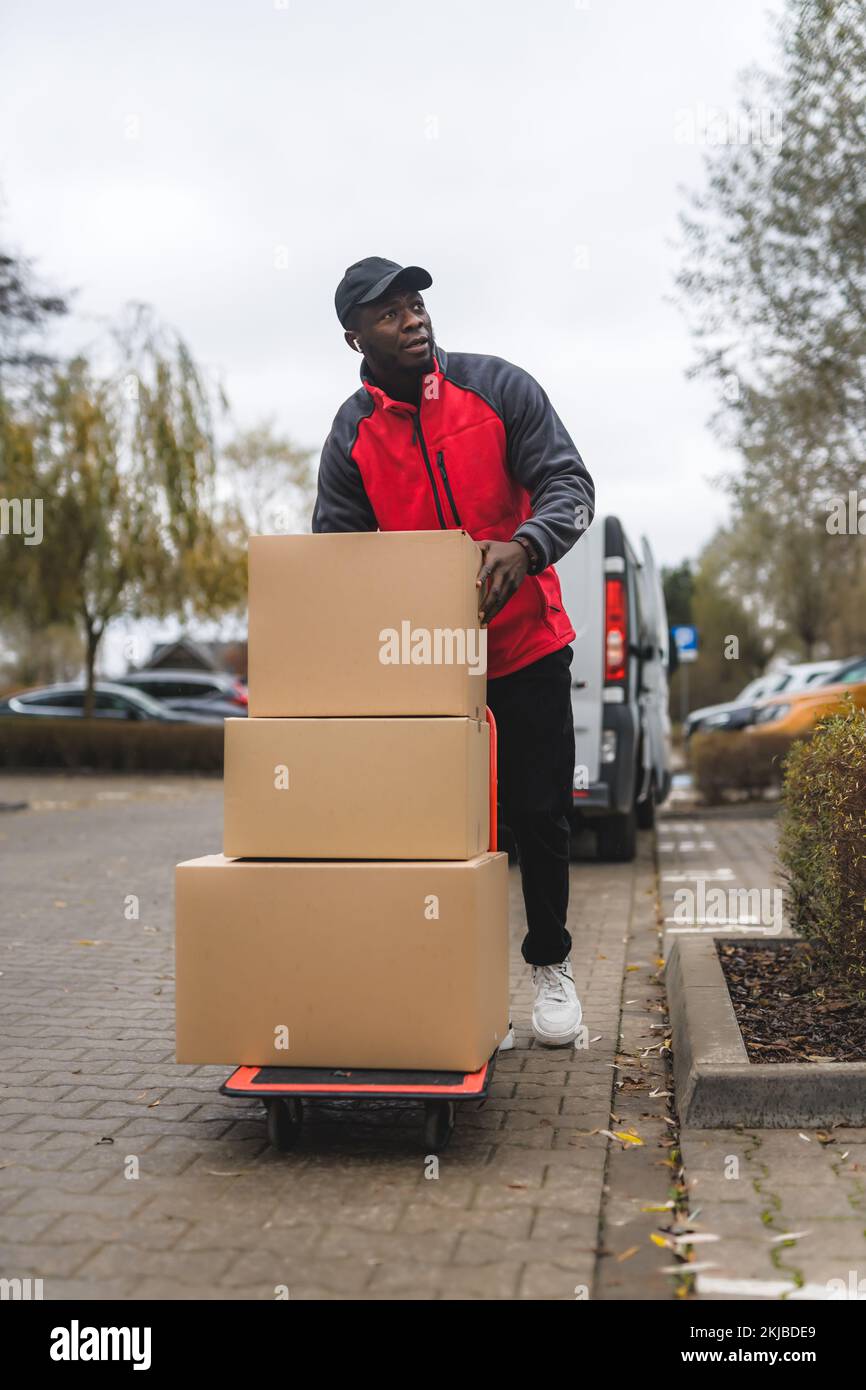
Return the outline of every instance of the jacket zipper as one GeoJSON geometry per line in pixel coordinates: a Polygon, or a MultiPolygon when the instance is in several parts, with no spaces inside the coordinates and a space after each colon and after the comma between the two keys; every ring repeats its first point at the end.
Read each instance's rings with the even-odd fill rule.
{"type": "Polygon", "coordinates": [[[462,526],[456,507],[444,464],[444,454],[441,450],[437,455],[437,465],[439,469],[452,512],[457,526],[462,526]]]}
{"type": "Polygon", "coordinates": [[[442,529],[446,529],[446,523],[442,509],[439,496],[420,424],[420,417],[417,413],[413,418],[413,427],[417,441],[418,441],[433,494],[440,526],[442,529]]]}

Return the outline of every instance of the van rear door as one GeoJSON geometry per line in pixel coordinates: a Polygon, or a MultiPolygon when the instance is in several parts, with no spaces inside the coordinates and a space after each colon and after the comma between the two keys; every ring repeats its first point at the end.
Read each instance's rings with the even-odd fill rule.
{"type": "Polygon", "coordinates": [[[650,615],[646,640],[653,654],[643,665],[644,713],[645,724],[649,745],[649,758],[654,772],[657,798],[660,802],[666,796],[671,776],[671,729],[669,713],[668,669],[670,641],[664,592],[653,554],[647,539],[642,537],[642,572],[647,608],[650,615]]]}
{"type": "Polygon", "coordinates": [[[586,768],[586,778],[589,785],[597,783],[600,775],[600,756],[603,672],[602,667],[604,606],[603,576],[604,572],[604,528],[597,520],[555,566],[560,582],[565,608],[577,635],[573,641],[574,657],[571,669],[576,768],[586,768]]]}

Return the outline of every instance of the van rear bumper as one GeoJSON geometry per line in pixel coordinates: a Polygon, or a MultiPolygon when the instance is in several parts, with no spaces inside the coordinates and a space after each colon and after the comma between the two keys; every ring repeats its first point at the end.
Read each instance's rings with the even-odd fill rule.
{"type": "Polygon", "coordinates": [[[594,784],[585,790],[573,792],[573,806],[575,811],[604,812],[610,810],[610,789],[604,781],[594,784]]]}
{"type": "Polygon", "coordinates": [[[635,713],[629,705],[605,704],[603,713],[602,728],[616,732],[616,756],[614,762],[601,765],[599,780],[591,784],[588,789],[573,793],[573,810],[591,816],[629,812],[633,802],[637,777],[635,761],[637,755],[638,731],[635,713]]]}

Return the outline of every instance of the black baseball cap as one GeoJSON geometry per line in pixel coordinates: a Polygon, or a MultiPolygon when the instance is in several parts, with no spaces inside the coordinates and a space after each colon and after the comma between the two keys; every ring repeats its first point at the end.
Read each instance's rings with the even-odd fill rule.
{"type": "Polygon", "coordinates": [[[348,328],[348,320],[352,311],[357,305],[378,299],[386,290],[399,281],[401,285],[411,289],[426,289],[432,285],[432,278],[426,270],[418,266],[402,267],[393,261],[378,257],[368,257],[348,267],[336,291],[335,304],[338,319],[344,328],[348,328]]]}

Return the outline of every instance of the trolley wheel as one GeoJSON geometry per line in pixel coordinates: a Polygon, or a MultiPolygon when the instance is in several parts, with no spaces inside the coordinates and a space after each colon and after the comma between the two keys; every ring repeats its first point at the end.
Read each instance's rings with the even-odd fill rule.
{"type": "Polygon", "coordinates": [[[297,1145],[303,1122],[303,1109],[301,1100],[290,1098],[279,1098],[267,1102],[267,1128],[269,1141],[273,1147],[279,1151],[288,1151],[297,1145]]]}
{"type": "Polygon", "coordinates": [[[455,1120],[455,1102],[442,1100],[426,1100],[425,1105],[424,1135],[427,1152],[438,1153],[446,1147],[453,1131],[455,1120]]]}

